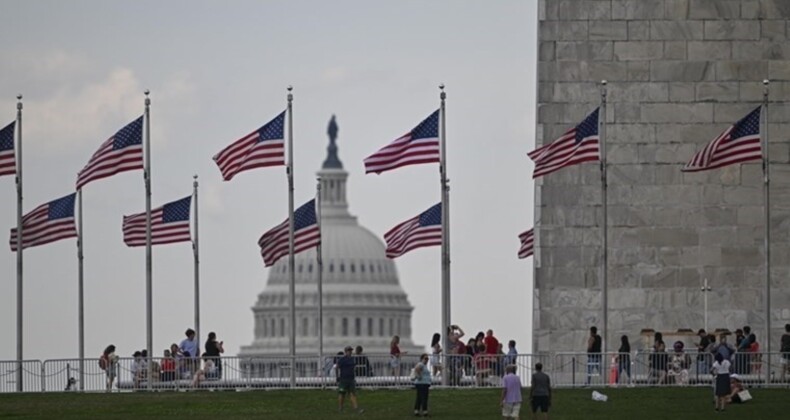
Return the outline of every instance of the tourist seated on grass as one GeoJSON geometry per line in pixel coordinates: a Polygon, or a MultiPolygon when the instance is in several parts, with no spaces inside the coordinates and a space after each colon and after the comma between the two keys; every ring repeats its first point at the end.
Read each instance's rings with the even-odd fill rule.
{"type": "Polygon", "coordinates": [[[730,387],[731,391],[729,395],[726,397],[726,401],[728,404],[732,403],[739,404],[744,402],[738,394],[746,389],[738,374],[732,374],[730,378],[730,387]]]}

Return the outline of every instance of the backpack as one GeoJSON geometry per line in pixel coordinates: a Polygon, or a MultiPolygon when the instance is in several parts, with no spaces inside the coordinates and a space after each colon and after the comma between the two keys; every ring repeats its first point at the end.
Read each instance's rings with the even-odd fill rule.
{"type": "Polygon", "coordinates": [[[103,370],[106,370],[109,364],[109,361],[107,356],[103,354],[101,355],[98,361],[98,363],[99,367],[103,370]]]}

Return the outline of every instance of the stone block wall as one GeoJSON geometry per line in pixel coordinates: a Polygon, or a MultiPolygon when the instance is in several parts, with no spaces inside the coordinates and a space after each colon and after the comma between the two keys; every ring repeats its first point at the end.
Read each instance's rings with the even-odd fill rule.
{"type": "MultiPolygon", "coordinates": [[[[762,102],[763,79],[770,79],[769,129],[771,170],[772,346],[776,352],[784,324],[790,322],[790,0],[539,0],[538,117],[536,145],[547,144],[580,121],[600,104],[600,80],[608,80],[606,143],[608,166],[608,316],[609,350],[617,350],[620,334],[630,335],[633,349],[645,346],[638,334],[643,327],[664,331],[703,327],[702,279],[707,278],[713,290],[709,294],[709,329],[752,326],[765,349],[765,265],[762,168],[759,162],[737,165],[700,173],[681,173],[681,168],[699,149],[762,102]]],[[[536,225],[534,351],[584,351],[589,325],[602,327],[600,275],[602,206],[599,165],[587,163],[546,175],[535,182],[536,225]]]]}

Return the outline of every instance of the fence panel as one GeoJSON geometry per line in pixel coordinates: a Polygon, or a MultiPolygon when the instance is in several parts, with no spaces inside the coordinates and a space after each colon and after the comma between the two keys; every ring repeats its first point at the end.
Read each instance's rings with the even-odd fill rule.
{"type": "Polygon", "coordinates": [[[42,391],[42,362],[38,360],[25,360],[20,363],[13,361],[0,361],[0,392],[17,392],[18,371],[21,369],[22,374],[22,392],[38,392],[42,391]]]}

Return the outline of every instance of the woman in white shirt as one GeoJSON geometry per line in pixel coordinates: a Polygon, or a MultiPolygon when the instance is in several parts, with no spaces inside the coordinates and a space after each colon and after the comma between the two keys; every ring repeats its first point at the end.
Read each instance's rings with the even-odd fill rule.
{"type": "Polygon", "coordinates": [[[724,411],[727,397],[731,393],[730,384],[730,369],[731,365],[729,360],[724,359],[723,355],[718,352],[715,356],[715,361],[712,366],[712,371],[715,376],[715,392],[716,398],[715,411],[724,411]]]}

